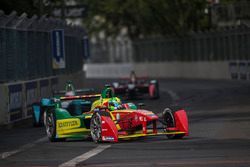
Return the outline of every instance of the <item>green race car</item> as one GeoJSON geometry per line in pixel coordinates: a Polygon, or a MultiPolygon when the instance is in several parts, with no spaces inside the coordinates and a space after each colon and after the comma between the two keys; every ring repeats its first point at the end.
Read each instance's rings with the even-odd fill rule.
{"type": "Polygon", "coordinates": [[[32,107],[33,115],[32,113],[33,119],[33,126],[35,126],[35,127],[44,125],[44,111],[51,107],[54,103],[52,102],[54,98],[55,99],[60,99],[60,97],[66,97],[80,95],[93,92],[94,90],[90,88],[86,89],[75,89],[72,82],[70,81],[68,81],[65,86],[65,89],[60,91],[53,91],[53,97],[51,98],[42,98],[40,101],[33,104],[32,107]]]}

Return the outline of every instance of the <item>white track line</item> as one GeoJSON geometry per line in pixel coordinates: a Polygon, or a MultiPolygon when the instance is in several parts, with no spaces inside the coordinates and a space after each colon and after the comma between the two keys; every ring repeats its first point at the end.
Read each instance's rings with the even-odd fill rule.
{"type": "Polygon", "coordinates": [[[44,138],[41,138],[31,143],[27,144],[26,144],[22,146],[18,149],[6,152],[1,153],[0,155],[0,159],[4,159],[17,153],[24,151],[33,147],[37,144],[43,142],[47,140],[47,137],[42,137],[44,138]]]}
{"type": "Polygon", "coordinates": [[[79,163],[84,161],[100,153],[111,146],[112,145],[99,145],[99,146],[75,158],[60,165],[58,166],[61,167],[74,167],[79,163]]]}
{"type": "Polygon", "coordinates": [[[180,98],[177,93],[171,90],[165,89],[164,89],[161,91],[167,92],[171,97],[173,101],[178,101],[180,98]]]}

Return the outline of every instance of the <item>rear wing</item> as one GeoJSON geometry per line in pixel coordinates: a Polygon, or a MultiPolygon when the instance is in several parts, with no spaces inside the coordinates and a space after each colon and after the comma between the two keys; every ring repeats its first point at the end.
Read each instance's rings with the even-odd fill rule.
{"type": "MultiPolygon", "coordinates": [[[[75,92],[77,95],[89,94],[94,92],[95,90],[92,88],[88,88],[84,89],[76,89],[75,92]]],[[[64,96],[66,93],[66,91],[65,90],[61,90],[57,91],[59,90],[54,90],[53,92],[53,96],[60,96],[60,95],[64,96]]]]}
{"type": "Polygon", "coordinates": [[[60,100],[71,100],[82,99],[86,99],[97,98],[101,97],[101,94],[94,94],[90,95],[86,95],[74,96],[66,96],[60,97],[60,100]]]}

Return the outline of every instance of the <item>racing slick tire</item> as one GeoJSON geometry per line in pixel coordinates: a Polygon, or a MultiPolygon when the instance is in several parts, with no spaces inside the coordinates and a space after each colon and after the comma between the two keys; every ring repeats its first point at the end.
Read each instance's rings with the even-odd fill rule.
{"type": "Polygon", "coordinates": [[[90,125],[90,129],[92,140],[96,143],[100,143],[102,141],[102,137],[101,135],[102,129],[101,125],[102,121],[101,120],[101,116],[99,112],[95,112],[92,116],[91,118],[90,125]]]}
{"type": "MultiPolygon", "coordinates": [[[[174,112],[177,111],[178,111],[179,107],[175,107],[171,109],[169,108],[165,108],[162,114],[163,120],[168,128],[176,127],[175,126],[175,121],[174,112]]],[[[169,135],[165,135],[170,139],[180,139],[184,137],[184,134],[173,134],[169,135]]]]}
{"type": "Polygon", "coordinates": [[[48,112],[44,112],[44,123],[46,130],[47,135],[50,141],[53,142],[65,141],[65,138],[56,138],[56,119],[55,112],[53,111],[46,111],[48,112]]]}
{"type": "Polygon", "coordinates": [[[160,98],[159,91],[159,86],[158,81],[154,81],[153,83],[150,83],[150,86],[154,86],[154,88],[152,94],[151,93],[149,94],[151,99],[159,99],[160,98]]]}

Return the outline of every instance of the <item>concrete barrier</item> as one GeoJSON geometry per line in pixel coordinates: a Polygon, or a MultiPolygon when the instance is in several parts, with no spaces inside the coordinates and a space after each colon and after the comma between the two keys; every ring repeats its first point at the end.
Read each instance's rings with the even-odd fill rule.
{"type": "Polygon", "coordinates": [[[52,90],[57,90],[64,89],[65,83],[66,81],[71,80],[75,84],[76,88],[81,88],[84,83],[85,76],[83,71],[74,74],[55,76],[44,78],[35,79],[35,80],[20,81],[9,83],[0,84],[0,95],[1,99],[0,104],[0,125],[10,124],[32,117],[32,105],[34,102],[38,102],[41,98],[48,97],[52,96],[52,90]]]}
{"type": "Polygon", "coordinates": [[[134,70],[138,76],[144,76],[162,78],[189,78],[212,79],[231,79],[231,74],[229,68],[229,62],[220,61],[212,62],[206,62],[203,61],[199,62],[170,62],[148,63],[122,64],[85,64],[84,69],[87,78],[116,78],[120,77],[129,76],[130,70],[134,70]]]}
{"type": "Polygon", "coordinates": [[[86,78],[117,78],[121,76],[127,76],[133,68],[133,64],[126,63],[122,63],[118,64],[110,63],[105,64],[101,63],[102,64],[85,64],[83,68],[83,70],[86,74],[86,78]]]}

